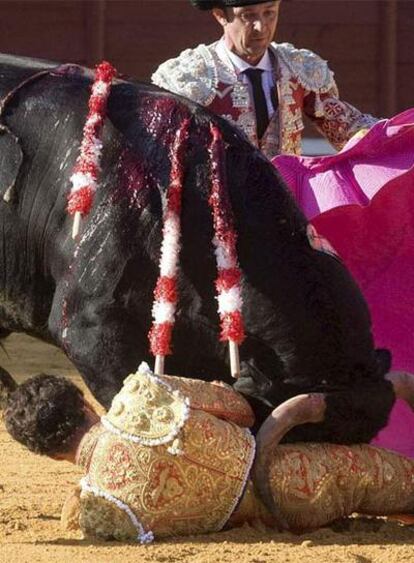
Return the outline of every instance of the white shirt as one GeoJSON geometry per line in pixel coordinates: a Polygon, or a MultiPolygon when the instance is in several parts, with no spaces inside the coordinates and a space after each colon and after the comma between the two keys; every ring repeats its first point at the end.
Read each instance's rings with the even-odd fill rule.
{"type": "Polygon", "coordinates": [[[273,75],[273,69],[268,49],[256,66],[251,65],[232,52],[228,48],[225,43],[224,38],[221,38],[217,47],[216,52],[220,59],[227,65],[231,64],[234,68],[239,80],[246,84],[248,88],[251,100],[253,101],[253,95],[251,82],[243,72],[244,71],[250,68],[263,70],[262,76],[262,84],[266,100],[269,118],[273,115],[274,109],[271,97],[271,92],[275,85],[273,75]]]}

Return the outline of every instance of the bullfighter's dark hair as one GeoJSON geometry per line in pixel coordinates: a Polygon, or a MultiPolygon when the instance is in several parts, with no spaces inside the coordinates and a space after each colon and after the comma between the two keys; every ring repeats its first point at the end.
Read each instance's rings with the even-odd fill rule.
{"type": "Polygon", "coordinates": [[[85,422],[86,418],[84,407],[83,393],[75,385],[65,378],[51,375],[41,374],[29,379],[21,385],[9,396],[4,414],[4,420],[7,430],[13,438],[35,453],[45,455],[50,455],[68,452],[75,435],[85,422]]]}

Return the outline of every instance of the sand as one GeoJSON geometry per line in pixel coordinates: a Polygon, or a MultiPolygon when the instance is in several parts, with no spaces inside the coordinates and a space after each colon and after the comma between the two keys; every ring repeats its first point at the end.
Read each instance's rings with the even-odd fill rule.
{"type": "MultiPolygon", "coordinates": [[[[263,529],[257,530],[247,526],[236,530],[172,541],[159,541],[149,546],[113,543],[100,543],[83,540],[79,534],[63,532],[60,528],[60,510],[66,496],[82,475],[77,468],[65,462],[57,462],[31,454],[11,440],[0,422],[0,563],[15,563],[56,561],[63,562],[125,563],[130,561],[174,563],[178,562],[217,563],[236,562],[241,563],[288,562],[329,562],[388,563],[414,561],[414,528],[380,520],[349,520],[334,526],[300,536],[263,529]]],[[[59,350],[23,335],[12,335],[4,342],[5,350],[0,350],[0,364],[20,381],[40,371],[68,376],[77,384],[82,384],[78,373],[59,350]]]]}

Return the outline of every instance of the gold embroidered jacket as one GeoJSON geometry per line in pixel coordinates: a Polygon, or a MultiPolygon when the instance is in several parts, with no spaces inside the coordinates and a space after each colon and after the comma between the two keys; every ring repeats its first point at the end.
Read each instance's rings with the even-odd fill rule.
{"type": "Polygon", "coordinates": [[[414,510],[414,461],[388,451],[366,445],[347,446],[330,444],[286,444],[277,446],[267,459],[262,482],[253,484],[249,475],[254,455],[254,440],[246,427],[253,423],[252,411],[246,401],[228,386],[220,386],[200,381],[168,376],[156,377],[141,368],[138,373],[128,377],[106,416],[84,436],[78,452],[78,463],[85,471],[80,494],[68,500],[62,514],[66,527],[80,527],[86,535],[106,539],[137,540],[144,544],[156,537],[198,534],[220,530],[226,525],[232,527],[247,523],[260,522],[299,531],[316,528],[357,511],[367,514],[405,513],[414,510]]]}
{"type": "Polygon", "coordinates": [[[254,108],[250,98],[247,85],[240,81],[231,62],[225,63],[217,56],[217,42],[207,46],[202,44],[195,48],[183,51],[177,58],[171,59],[161,64],[152,77],[153,83],[168,90],[186,97],[206,107],[225,118],[243,130],[253,144],[261,149],[264,154],[270,159],[279,154],[301,154],[301,138],[304,127],[303,116],[307,116],[334,147],[340,149],[359,130],[371,127],[377,120],[370,115],[362,113],[351,105],[340,100],[333,74],[326,62],[313,52],[305,49],[297,49],[289,43],[271,43],[270,52],[274,67],[274,81],[276,85],[279,104],[278,109],[271,118],[267,129],[259,143],[257,138],[254,108]]]}
{"type": "Polygon", "coordinates": [[[82,483],[80,525],[86,534],[105,538],[150,540],[152,536],[187,535],[221,530],[228,520],[244,492],[255,453],[254,438],[245,426],[251,424],[254,418],[248,403],[231,389],[198,381],[164,376],[159,378],[141,370],[126,379],[122,390],[115,398],[109,411],[83,440],[78,456],[78,463],[87,471],[82,483]]]}

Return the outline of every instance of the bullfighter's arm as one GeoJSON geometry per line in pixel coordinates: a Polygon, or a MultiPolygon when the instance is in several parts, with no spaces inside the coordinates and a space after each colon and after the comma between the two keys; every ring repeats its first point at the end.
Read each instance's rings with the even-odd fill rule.
{"type": "Polygon", "coordinates": [[[82,531],[85,537],[99,537],[102,539],[115,539],[123,541],[136,540],[137,535],[137,531],[127,513],[119,507],[113,502],[101,496],[98,496],[90,492],[82,492],[79,485],[68,495],[61,512],[61,526],[64,531],[82,531]]]}
{"type": "Polygon", "coordinates": [[[336,149],[341,149],[352,136],[362,129],[368,129],[376,123],[377,119],[368,114],[364,114],[348,103],[341,100],[335,80],[334,75],[327,62],[317,54],[307,49],[298,49],[288,43],[282,44],[272,44],[279,63],[280,71],[283,81],[289,80],[289,93],[286,99],[289,104],[294,100],[291,110],[296,119],[297,110],[301,107],[303,111],[316,127],[336,149]]]}
{"type": "Polygon", "coordinates": [[[90,492],[82,492],[80,499],[79,524],[84,536],[92,538],[97,537],[105,540],[132,541],[137,541],[137,529],[127,512],[121,508],[114,502],[102,496],[99,496],[90,492]]]}
{"type": "Polygon", "coordinates": [[[327,92],[316,95],[313,91],[309,93],[305,96],[304,105],[304,112],[308,116],[315,126],[337,150],[341,150],[346,143],[356,134],[362,130],[366,130],[372,127],[379,120],[369,114],[365,114],[350,104],[340,99],[337,87],[334,82],[332,88],[327,92]]]}
{"type": "Polygon", "coordinates": [[[81,490],[80,486],[76,486],[71,492],[66,499],[61,512],[61,526],[64,531],[74,531],[79,530],[80,500],[80,496],[81,490]]]}

